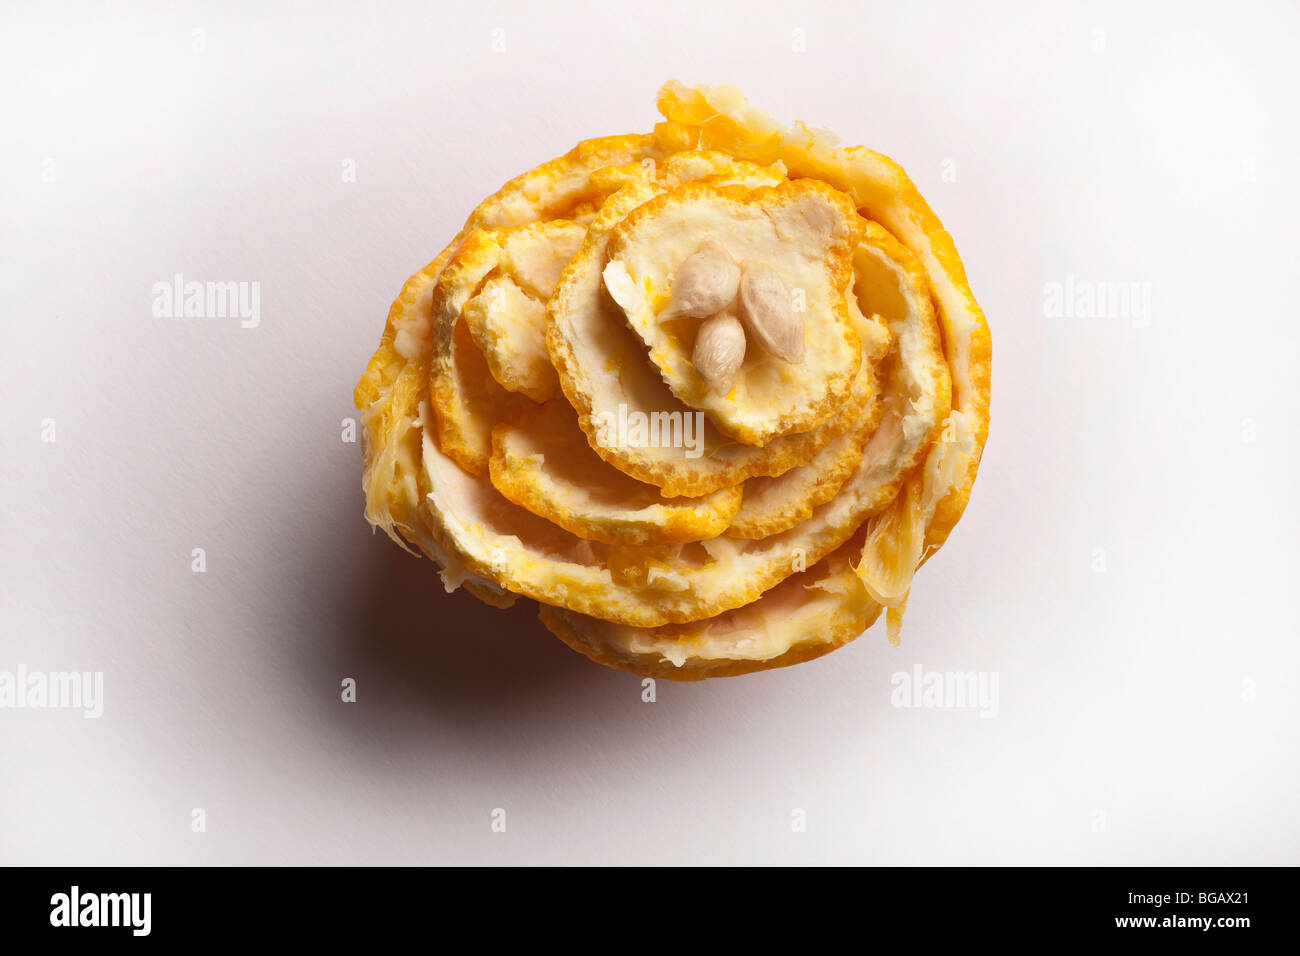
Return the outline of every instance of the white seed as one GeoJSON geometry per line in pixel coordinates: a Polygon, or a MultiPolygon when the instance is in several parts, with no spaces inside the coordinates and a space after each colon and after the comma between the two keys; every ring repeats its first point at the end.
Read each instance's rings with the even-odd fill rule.
{"type": "Polygon", "coordinates": [[[715,241],[705,241],[701,248],[683,262],[673,278],[668,313],[674,316],[705,317],[720,312],[734,301],[740,281],[740,269],[723,247],[715,241]]]}
{"type": "Polygon", "coordinates": [[[693,355],[693,363],[697,372],[714,392],[724,396],[729,392],[743,361],[746,349],[746,339],[744,330],[739,320],[733,314],[722,312],[711,316],[703,321],[698,329],[693,355]]]}
{"type": "Polygon", "coordinates": [[[804,321],[802,315],[794,313],[790,292],[778,274],[768,266],[751,264],[746,266],[740,284],[741,317],[747,330],[767,352],[793,364],[803,363],[805,356],[804,321]]]}

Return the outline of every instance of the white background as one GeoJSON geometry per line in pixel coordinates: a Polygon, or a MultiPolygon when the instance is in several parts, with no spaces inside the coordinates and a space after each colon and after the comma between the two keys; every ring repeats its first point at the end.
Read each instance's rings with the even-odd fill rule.
{"type": "Polygon", "coordinates": [[[0,669],[103,670],[106,712],[98,721],[61,711],[0,710],[0,860],[7,863],[1300,863],[1296,467],[1297,70],[1300,18],[1295,3],[1027,4],[584,3],[291,6],[144,4],[7,5],[0,34],[2,255],[0,669]],[[876,629],[839,653],[793,669],[690,686],[659,682],[657,703],[642,703],[638,679],[588,663],[545,633],[526,606],[500,613],[443,591],[431,567],[370,533],[362,517],[359,447],[340,441],[340,424],[394,294],[501,182],[591,136],[650,129],[660,82],[734,83],[784,122],[799,118],[891,155],[906,167],[953,234],[994,332],[993,428],[969,510],[948,544],[919,574],[898,651],[876,629]],[[153,317],[151,286],[179,272],[191,279],[260,282],[262,323],[153,317]],[[914,666],[999,674],[1000,714],[891,707],[890,675],[914,666]],[[1149,282],[1152,322],[1045,317],[1045,283],[1149,282]],[[339,702],[341,678],[358,680],[358,703],[339,702]],[[207,549],[207,574],[190,572],[194,547],[207,549]],[[507,833],[489,829],[495,807],[508,810],[507,833]],[[206,810],[207,832],[190,832],[194,807],[206,810]],[[57,442],[41,442],[42,420],[55,419],[57,442]],[[792,833],[793,809],[806,811],[807,833],[792,833]]]}

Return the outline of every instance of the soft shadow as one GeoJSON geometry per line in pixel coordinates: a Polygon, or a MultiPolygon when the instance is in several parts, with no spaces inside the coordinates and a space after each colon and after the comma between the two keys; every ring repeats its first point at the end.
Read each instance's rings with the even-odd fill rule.
{"type": "Polygon", "coordinates": [[[353,656],[368,669],[385,670],[421,685],[446,706],[460,701],[511,698],[535,691],[540,685],[591,677],[592,664],[560,643],[538,620],[536,603],[521,597],[511,609],[489,607],[462,588],[447,594],[433,562],[407,554],[379,535],[380,554],[374,556],[368,582],[358,592],[352,615],[353,656]]]}

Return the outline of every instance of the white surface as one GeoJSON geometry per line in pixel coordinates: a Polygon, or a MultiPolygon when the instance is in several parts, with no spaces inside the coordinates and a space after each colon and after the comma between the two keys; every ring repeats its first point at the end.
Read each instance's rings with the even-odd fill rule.
{"type": "Polygon", "coordinates": [[[1299,12],[1294,4],[879,4],[692,3],[420,6],[329,12],[330,3],[230,14],[213,5],[7,5],[0,34],[3,371],[0,667],[103,670],[106,712],[98,721],[59,711],[0,711],[0,857],[4,863],[460,862],[1300,863],[1295,418],[1299,12]],[[783,121],[801,118],[892,155],[907,168],[952,233],[994,330],[993,428],[971,505],[948,545],[919,575],[899,651],[877,630],[840,652],[795,669],[699,685],[659,684],[656,704],[641,703],[638,679],[592,665],[546,635],[526,608],[501,614],[442,591],[432,569],[370,534],[361,516],[359,448],[340,441],[340,424],[394,294],[499,183],[591,136],[649,129],[659,83],[734,82],[783,121]],[[890,674],[913,666],[999,674],[1000,714],[891,708],[890,674]],[[192,279],[261,282],[261,323],[152,317],[152,285],[179,272],[192,279]],[[1044,317],[1044,285],[1067,278],[1151,284],[1152,322],[1044,317]],[[342,677],[358,679],[359,703],[339,702],[342,677]],[[207,549],[208,573],[190,572],[193,547],[207,549]],[[205,808],[207,833],[190,832],[191,808],[205,808]],[[507,833],[489,829],[495,807],[508,810],[507,833]],[[807,833],[792,833],[792,809],[807,811],[807,833]],[[56,419],[56,443],[40,441],[45,418],[56,419]]]}

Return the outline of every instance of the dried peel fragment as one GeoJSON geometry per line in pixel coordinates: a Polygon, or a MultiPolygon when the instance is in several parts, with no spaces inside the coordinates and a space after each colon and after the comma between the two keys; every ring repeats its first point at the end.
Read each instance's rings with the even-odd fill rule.
{"type": "Polygon", "coordinates": [[[497,425],[492,433],[493,451],[489,466],[491,483],[504,497],[579,537],[604,543],[631,546],[654,546],[704,540],[719,535],[729,527],[741,506],[742,488],[726,488],[701,498],[664,498],[656,487],[636,481],[609,465],[590,449],[569,405],[558,400],[526,411],[514,420],[497,425]]]}
{"type": "Polygon", "coordinates": [[[675,398],[688,407],[704,411],[723,433],[745,444],[763,446],[778,437],[809,432],[828,419],[848,394],[860,363],[861,354],[843,293],[852,276],[852,253],[865,227],[847,196],[811,179],[749,190],[687,184],[653,197],[625,215],[610,231],[603,274],[604,284],[640,341],[636,347],[647,354],[675,398]],[[715,391],[693,365],[691,347],[700,325],[696,319],[733,306],[745,323],[750,347],[731,394],[715,391]],[[779,289],[786,294],[784,304],[773,299],[779,289]],[[752,301],[744,298],[747,285],[756,293],[752,301]],[[685,293],[677,291],[684,280],[689,286],[685,293]]]}

